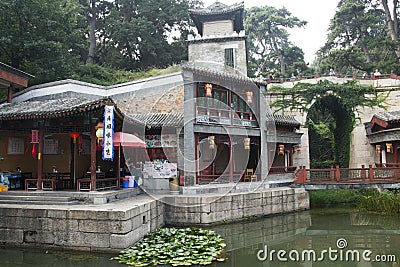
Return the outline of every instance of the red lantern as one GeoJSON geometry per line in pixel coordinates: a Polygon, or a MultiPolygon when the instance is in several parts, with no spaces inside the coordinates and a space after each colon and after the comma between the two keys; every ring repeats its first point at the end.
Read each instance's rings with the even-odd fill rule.
{"type": "Polygon", "coordinates": [[[206,84],[205,87],[206,93],[206,97],[212,97],[212,84],[206,84]]]}
{"type": "Polygon", "coordinates": [[[77,137],[81,134],[78,133],[72,133],[68,135],[72,138],[73,138],[73,142],[75,145],[77,137]]]}
{"type": "Polygon", "coordinates": [[[381,154],[382,152],[382,150],[381,145],[376,145],[376,153],[381,154]]]}
{"type": "Polygon", "coordinates": [[[39,131],[37,130],[32,130],[31,133],[31,143],[39,143],[39,131]]]}

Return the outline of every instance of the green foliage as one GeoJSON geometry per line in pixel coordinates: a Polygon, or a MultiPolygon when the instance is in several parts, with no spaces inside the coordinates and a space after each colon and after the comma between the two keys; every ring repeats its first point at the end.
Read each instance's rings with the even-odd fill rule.
{"type": "Polygon", "coordinates": [[[79,62],[79,37],[81,33],[76,26],[79,20],[79,7],[75,1],[71,0],[57,0],[51,1],[33,0],[29,1],[15,0],[5,0],[0,2],[0,39],[0,61],[27,72],[35,75],[35,79],[31,80],[31,84],[40,83],[65,78],[70,74],[70,70],[79,62]]]}
{"type": "Polygon", "coordinates": [[[358,206],[359,209],[366,211],[379,213],[386,214],[390,215],[399,214],[400,210],[400,195],[398,191],[383,190],[381,191],[373,191],[372,193],[364,195],[360,200],[358,206]]]}
{"type": "Polygon", "coordinates": [[[392,70],[398,73],[400,70],[398,63],[399,57],[395,54],[398,47],[398,43],[392,40],[388,33],[387,18],[380,2],[376,1],[354,0],[343,0],[338,3],[338,8],[334,16],[331,20],[327,41],[323,47],[319,50],[319,64],[320,72],[327,74],[330,68],[334,68],[340,75],[348,75],[368,73],[372,72],[378,67],[382,73],[388,74],[392,70]]]}
{"type": "Polygon", "coordinates": [[[282,98],[276,100],[271,106],[277,111],[287,109],[305,111],[309,112],[309,117],[307,122],[310,127],[310,140],[315,143],[310,144],[311,150],[311,162],[321,161],[334,160],[336,165],[343,167],[347,167],[349,163],[350,151],[350,136],[355,124],[355,117],[354,113],[363,107],[384,107],[385,101],[389,93],[382,92],[372,87],[360,85],[358,81],[352,80],[342,84],[337,84],[324,79],[315,84],[303,83],[298,83],[292,88],[272,87],[270,91],[280,91],[282,98]],[[333,149],[333,158],[322,154],[332,147],[333,149]],[[327,122],[328,114],[332,118],[327,122]],[[313,154],[313,150],[319,152],[313,154]]]}
{"type": "Polygon", "coordinates": [[[340,189],[336,190],[309,190],[310,199],[310,203],[312,207],[338,206],[345,205],[356,206],[359,201],[363,198],[365,194],[369,194],[369,190],[365,191],[359,190],[349,190],[340,189]]]}
{"type": "Polygon", "coordinates": [[[285,8],[278,9],[270,6],[263,6],[261,7],[253,7],[246,10],[245,29],[249,40],[251,40],[248,44],[249,52],[250,56],[249,73],[266,76],[270,73],[282,75],[286,75],[286,67],[292,72],[298,69],[303,71],[306,67],[304,60],[304,55],[300,48],[293,46],[289,41],[289,35],[287,31],[288,28],[303,27],[307,23],[299,18],[292,16],[290,12],[285,8]]]}
{"type": "Polygon", "coordinates": [[[122,251],[121,254],[113,259],[132,266],[165,265],[170,265],[174,266],[183,265],[196,265],[194,264],[206,265],[211,264],[213,260],[224,261],[223,250],[226,245],[220,235],[210,230],[205,230],[193,227],[191,228],[178,229],[174,228],[161,228],[145,236],[143,240],[139,242],[134,246],[122,251]]]}

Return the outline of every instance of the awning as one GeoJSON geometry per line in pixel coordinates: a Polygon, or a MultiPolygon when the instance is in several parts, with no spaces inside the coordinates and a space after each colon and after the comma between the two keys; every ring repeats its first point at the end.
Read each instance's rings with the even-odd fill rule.
{"type": "Polygon", "coordinates": [[[115,132],[113,138],[114,146],[119,146],[135,148],[144,148],[146,147],[146,143],[138,137],[132,134],[121,132],[115,132]]]}

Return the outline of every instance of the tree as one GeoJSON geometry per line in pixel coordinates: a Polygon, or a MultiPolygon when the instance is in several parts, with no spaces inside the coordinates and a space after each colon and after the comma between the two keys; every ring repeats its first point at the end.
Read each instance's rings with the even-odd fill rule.
{"type": "Polygon", "coordinates": [[[34,83],[39,83],[66,78],[79,60],[79,45],[80,33],[76,27],[79,17],[77,16],[79,7],[75,1],[69,0],[56,0],[52,1],[32,0],[28,1],[18,0],[4,0],[0,2],[0,22],[2,26],[0,29],[0,61],[22,70],[26,71],[35,75],[34,83]]]}
{"type": "Polygon", "coordinates": [[[114,67],[130,70],[138,68],[145,69],[151,67],[164,67],[180,61],[187,54],[185,49],[186,45],[179,45],[179,42],[183,44],[189,29],[189,14],[188,16],[189,1],[171,0],[120,0],[115,1],[110,11],[109,15],[104,18],[105,28],[104,34],[101,38],[101,43],[99,59],[99,64],[109,64],[114,67]],[[182,50],[176,51],[178,46],[182,50]]]}
{"type": "Polygon", "coordinates": [[[288,28],[301,27],[306,25],[306,21],[303,21],[291,15],[291,13],[285,8],[277,9],[274,7],[265,6],[261,7],[253,7],[247,10],[247,15],[245,21],[245,27],[250,43],[249,45],[250,59],[257,67],[256,73],[262,73],[267,71],[266,67],[271,58],[275,57],[280,66],[280,74],[285,75],[286,71],[286,58],[284,52],[285,48],[290,46],[289,37],[287,30],[288,28]]]}
{"type": "Polygon", "coordinates": [[[398,13],[397,9],[399,8],[399,4],[398,0],[392,0],[392,13],[389,8],[388,1],[386,0],[381,0],[382,5],[385,13],[388,30],[392,41],[394,41],[396,49],[395,49],[397,57],[400,58],[400,53],[399,32],[399,22],[398,13]]]}
{"type": "Polygon", "coordinates": [[[388,5],[387,0],[341,0],[338,5],[338,9],[333,18],[330,25],[327,42],[318,52],[321,62],[320,66],[325,73],[332,67],[343,74],[355,74],[359,71],[366,72],[372,72],[376,67],[387,73],[393,70],[400,70],[398,66],[398,53],[400,47],[398,43],[397,0],[393,0],[394,7],[391,15],[388,5]],[[391,41],[388,32],[390,32],[391,41]]]}

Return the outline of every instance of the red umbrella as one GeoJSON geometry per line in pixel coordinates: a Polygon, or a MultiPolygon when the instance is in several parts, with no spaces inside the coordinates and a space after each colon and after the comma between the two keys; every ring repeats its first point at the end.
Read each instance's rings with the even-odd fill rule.
{"type": "Polygon", "coordinates": [[[120,132],[115,132],[113,138],[114,146],[120,146],[134,148],[144,148],[146,147],[146,143],[138,137],[134,135],[128,133],[120,132]]]}

